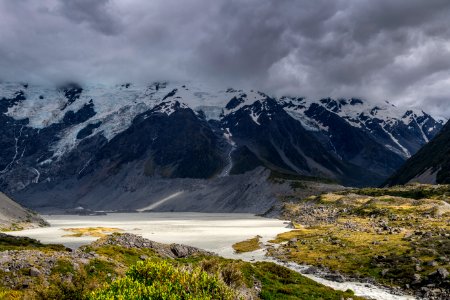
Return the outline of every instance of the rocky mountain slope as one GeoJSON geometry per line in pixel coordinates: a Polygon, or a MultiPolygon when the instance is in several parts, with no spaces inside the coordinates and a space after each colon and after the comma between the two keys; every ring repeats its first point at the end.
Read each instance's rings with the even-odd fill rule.
{"type": "Polygon", "coordinates": [[[450,122],[448,122],[441,131],[431,142],[426,145],[406,162],[392,177],[387,180],[386,185],[406,184],[407,182],[434,183],[450,183],[450,122]]]}
{"type": "Polygon", "coordinates": [[[18,204],[2,193],[0,191],[0,230],[19,230],[25,228],[35,227],[42,226],[48,226],[47,222],[34,212],[27,209],[18,204]]]}
{"type": "MultiPolygon", "coordinates": [[[[216,89],[199,85],[162,82],[143,86],[131,84],[108,86],[97,85],[85,86],[71,84],[56,88],[10,83],[0,83],[0,190],[13,195],[22,203],[38,208],[49,206],[64,207],[89,206],[106,209],[110,203],[120,203],[125,208],[129,199],[146,197],[150,193],[157,196],[150,199],[151,204],[186,190],[186,181],[194,180],[206,190],[198,199],[211,194],[211,190],[249,190],[244,186],[252,187],[252,173],[260,167],[287,174],[328,178],[345,185],[378,185],[441,129],[443,122],[421,111],[402,110],[387,103],[375,106],[359,99],[324,99],[317,101],[300,98],[274,97],[252,90],[216,89]],[[104,199],[105,191],[109,192],[109,199],[104,199]],[[211,182],[216,183],[217,188],[211,188],[211,182]]],[[[228,200],[236,206],[241,196],[228,200]]],[[[273,192],[265,195],[273,200],[273,192]]]]}

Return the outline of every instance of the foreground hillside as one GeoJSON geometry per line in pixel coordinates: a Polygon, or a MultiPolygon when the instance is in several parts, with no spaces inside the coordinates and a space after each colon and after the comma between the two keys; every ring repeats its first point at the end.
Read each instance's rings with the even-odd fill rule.
{"type": "Polygon", "coordinates": [[[176,244],[166,245],[153,242],[134,235],[116,233],[75,251],[56,245],[44,245],[34,240],[0,235],[0,299],[94,299],[271,299],[362,299],[349,292],[339,292],[323,286],[285,268],[272,263],[250,263],[220,258],[210,253],[191,247],[176,244]]]}
{"type": "Polygon", "coordinates": [[[17,203],[12,200],[4,194],[0,192],[0,231],[19,230],[32,227],[46,226],[48,225],[45,220],[41,218],[38,214],[23,207],[17,203]]]}
{"type": "MultiPolygon", "coordinates": [[[[379,185],[409,157],[436,135],[442,127],[442,121],[424,112],[398,108],[388,103],[372,103],[359,99],[307,99],[296,97],[274,97],[258,91],[208,87],[194,84],[156,82],[148,85],[125,84],[119,85],[85,85],[69,84],[58,87],[52,87],[13,83],[0,83],[0,190],[14,196],[20,203],[40,211],[56,209],[71,209],[81,206],[90,209],[110,210],[109,204],[118,204],[120,209],[128,210],[152,205],[165,198],[183,195],[178,204],[189,198],[204,204],[208,199],[221,198],[221,203],[226,203],[221,211],[235,211],[241,194],[249,190],[260,190],[259,199],[274,200],[273,193],[264,188],[260,189],[258,170],[263,169],[287,174],[327,178],[348,186],[379,185]],[[142,207],[134,207],[139,203],[129,203],[128,199],[147,200],[142,207]],[[228,191],[242,191],[236,195],[228,191]],[[110,196],[105,201],[105,191],[110,196]]],[[[247,204],[238,208],[246,212],[247,204]]]]}
{"type": "Polygon", "coordinates": [[[280,247],[271,249],[271,255],[283,260],[312,265],[334,272],[336,277],[369,278],[384,285],[400,287],[414,292],[425,299],[449,299],[450,292],[450,186],[446,185],[433,186],[416,184],[382,189],[369,188],[324,194],[286,203],[283,212],[283,217],[292,220],[296,229],[287,233],[280,234],[274,242],[281,243],[280,247]]]}
{"type": "Polygon", "coordinates": [[[441,131],[431,142],[426,145],[405,163],[386,183],[387,185],[404,184],[408,182],[437,183],[450,184],[450,122],[448,122],[441,131]]]}

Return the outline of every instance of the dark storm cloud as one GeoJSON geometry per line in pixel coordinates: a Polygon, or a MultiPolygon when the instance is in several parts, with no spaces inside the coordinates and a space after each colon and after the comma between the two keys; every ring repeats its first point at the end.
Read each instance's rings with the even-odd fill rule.
{"type": "Polygon", "coordinates": [[[278,94],[298,94],[313,98],[326,96],[341,97],[357,96],[380,101],[388,100],[396,104],[420,107],[450,118],[449,91],[450,73],[450,2],[446,0],[362,0],[358,1],[340,0],[186,0],[182,1],[168,0],[100,0],[96,1],[84,0],[0,0],[0,79],[8,80],[56,82],[64,80],[122,82],[127,81],[178,80],[207,80],[223,85],[250,86],[278,94]]]}

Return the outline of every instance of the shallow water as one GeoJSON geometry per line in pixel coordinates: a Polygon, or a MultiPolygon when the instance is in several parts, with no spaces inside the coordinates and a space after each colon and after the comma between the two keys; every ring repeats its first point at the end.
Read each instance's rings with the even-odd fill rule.
{"type": "Polygon", "coordinates": [[[63,230],[64,228],[79,227],[115,227],[130,233],[137,234],[152,240],[163,243],[181,243],[201,248],[219,254],[232,252],[231,244],[259,235],[266,238],[273,237],[280,233],[288,230],[284,221],[259,217],[249,214],[201,213],[153,213],[113,213],[103,216],[54,215],[43,215],[52,227],[30,229],[12,233],[19,236],[26,236],[37,239],[44,243],[58,243],[74,249],[97,239],[92,237],[68,237],[63,235],[71,234],[63,230]]]}
{"type": "MultiPolygon", "coordinates": [[[[260,235],[264,243],[273,238],[278,234],[290,230],[287,226],[287,222],[280,220],[258,217],[250,214],[202,213],[168,213],[145,212],[141,213],[113,213],[103,216],[53,215],[42,216],[49,222],[51,227],[32,229],[8,233],[18,236],[26,236],[37,239],[44,243],[56,243],[63,244],[74,249],[97,239],[93,237],[68,237],[63,235],[71,234],[63,230],[64,228],[95,227],[114,227],[119,228],[127,232],[140,235],[151,240],[163,243],[179,243],[193,246],[213,252],[228,258],[241,259],[247,261],[271,261],[283,265],[300,273],[307,267],[292,263],[284,264],[276,261],[272,258],[266,257],[264,250],[241,254],[236,254],[231,247],[234,243],[260,235]]],[[[369,284],[354,282],[348,282],[340,283],[327,280],[311,274],[303,274],[318,282],[335,289],[342,290],[352,289],[356,295],[381,300],[405,300],[414,299],[414,297],[393,295],[381,288],[369,284]]]]}

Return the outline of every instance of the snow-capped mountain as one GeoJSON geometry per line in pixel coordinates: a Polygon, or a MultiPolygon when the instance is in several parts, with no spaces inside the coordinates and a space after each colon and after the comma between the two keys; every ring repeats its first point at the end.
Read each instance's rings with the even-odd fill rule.
{"type": "MultiPolygon", "coordinates": [[[[96,187],[119,175],[123,182],[132,178],[212,178],[244,173],[260,166],[285,173],[330,178],[349,185],[374,185],[382,182],[410,156],[439,132],[444,123],[421,111],[403,110],[388,103],[375,106],[359,99],[322,99],[317,101],[291,97],[276,98],[254,90],[216,89],[199,85],[161,82],[142,86],[133,84],[80,86],[76,84],[55,88],[13,83],[0,83],[0,189],[21,199],[31,199],[38,194],[49,196],[73,194],[70,198],[71,205],[87,195],[95,194],[96,187]]],[[[44,201],[38,205],[49,205],[44,201]]]]}
{"type": "Polygon", "coordinates": [[[343,99],[335,100],[330,98],[313,101],[300,98],[292,98],[284,97],[280,99],[286,111],[303,124],[305,128],[317,133],[318,138],[323,141],[328,150],[334,152],[342,159],[363,167],[383,176],[388,176],[397,169],[402,162],[416,152],[440,131],[444,123],[444,119],[436,119],[423,111],[413,110],[404,110],[396,107],[388,102],[382,104],[374,105],[359,99],[343,99]]]}
{"type": "Polygon", "coordinates": [[[386,185],[391,185],[405,184],[409,182],[415,182],[433,184],[450,184],[450,122],[447,123],[436,137],[405,162],[406,163],[385,182],[386,185]]]}

